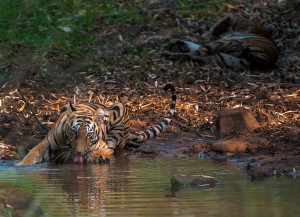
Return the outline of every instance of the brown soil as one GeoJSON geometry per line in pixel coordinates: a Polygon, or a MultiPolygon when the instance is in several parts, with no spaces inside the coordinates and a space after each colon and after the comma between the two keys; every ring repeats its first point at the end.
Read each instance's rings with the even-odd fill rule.
{"type": "MultiPolygon", "coordinates": [[[[163,83],[172,82],[177,86],[178,101],[174,120],[168,130],[155,139],[137,147],[128,147],[128,152],[147,157],[172,155],[178,157],[211,157],[219,161],[242,161],[253,177],[277,174],[286,174],[299,175],[300,163],[300,62],[299,13],[287,8],[283,5],[271,2],[265,5],[258,4],[245,5],[240,3],[222,9],[217,13],[217,17],[223,17],[225,12],[238,13],[264,24],[271,24],[275,26],[274,39],[280,49],[281,55],[274,70],[266,72],[251,71],[243,72],[236,72],[213,65],[200,66],[189,62],[172,62],[160,56],[160,49],[173,38],[186,38],[197,41],[211,25],[215,18],[209,13],[199,16],[182,17],[171,11],[159,11],[152,22],[140,24],[120,24],[106,25],[102,22],[96,22],[91,31],[107,44],[99,47],[102,55],[90,54],[83,61],[74,61],[69,55],[53,63],[51,57],[58,54],[54,52],[43,57],[49,59],[46,65],[39,64],[39,57],[21,57],[18,65],[12,67],[16,74],[20,84],[20,91],[17,90],[15,82],[8,82],[2,85],[0,99],[0,140],[17,147],[20,156],[24,156],[27,148],[36,144],[45,136],[46,132],[36,119],[49,129],[56,119],[61,107],[69,101],[80,102],[92,101],[109,105],[121,101],[129,107],[131,112],[133,129],[142,129],[156,123],[162,119],[168,108],[171,93],[164,93],[162,89],[163,83]],[[242,136],[244,138],[255,140],[253,148],[249,147],[245,153],[217,153],[210,151],[211,144],[219,138],[216,131],[215,120],[221,109],[245,106],[254,114],[261,127],[251,134],[242,136]],[[141,51],[145,45],[154,49],[149,57],[134,56],[129,58],[126,54],[131,48],[128,42],[135,39],[141,51]],[[119,59],[110,65],[110,55],[120,53],[119,59]],[[161,25],[156,24],[155,19],[160,19],[161,25]],[[35,73],[42,69],[45,73],[35,73]]],[[[228,135],[230,139],[241,135],[228,135]]]]}

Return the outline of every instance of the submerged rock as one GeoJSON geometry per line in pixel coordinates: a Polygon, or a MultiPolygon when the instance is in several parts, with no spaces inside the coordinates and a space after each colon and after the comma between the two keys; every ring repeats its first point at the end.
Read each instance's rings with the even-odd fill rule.
{"type": "Polygon", "coordinates": [[[275,169],[264,166],[258,166],[254,167],[250,167],[252,168],[248,169],[247,174],[248,172],[248,177],[253,180],[257,179],[261,179],[262,178],[275,176],[277,172],[276,171],[275,169]]]}
{"type": "Polygon", "coordinates": [[[288,169],[286,169],[281,173],[286,176],[292,177],[296,178],[294,177],[300,177],[300,166],[296,166],[288,169]]]}
{"type": "Polygon", "coordinates": [[[202,188],[212,187],[216,185],[217,181],[216,179],[210,176],[202,175],[173,175],[170,180],[172,188],[189,187],[204,187],[202,188]]]}

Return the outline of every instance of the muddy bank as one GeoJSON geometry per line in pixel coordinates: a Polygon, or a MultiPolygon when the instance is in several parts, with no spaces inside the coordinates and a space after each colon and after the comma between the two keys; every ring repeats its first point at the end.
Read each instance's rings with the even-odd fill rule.
{"type": "Polygon", "coordinates": [[[218,163],[222,164],[225,163],[236,164],[237,168],[246,171],[249,178],[259,178],[275,176],[285,176],[300,177],[300,169],[299,165],[300,159],[300,149],[299,145],[290,145],[286,143],[279,143],[276,145],[269,140],[260,137],[259,133],[249,136],[229,138],[213,139],[201,138],[195,134],[189,133],[169,134],[168,135],[164,134],[164,138],[143,144],[138,147],[127,147],[131,154],[143,157],[169,157],[186,158],[190,157],[195,158],[200,158],[211,159],[218,163]],[[229,143],[230,145],[247,146],[245,150],[241,152],[235,152],[213,151],[213,146],[216,144],[224,141],[229,143]]]}
{"type": "Polygon", "coordinates": [[[164,133],[162,138],[158,138],[145,144],[129,147],[133,154],[144,157],[171,156],[181,158],[191,157],[202,158],[207,158],[215,160],[216,162],[236,164],[242,170],[246,170],[249,178],[253,179],[274,176],[287,176],[300,177],[300,129],[298,125],[292,126],[282,126],[278,129],[265,129],[266,121],[259,118],[255,118],[249,110],[243,107],[238,107],[229,109],[222,109],[216,117],[211,127],[215,130],[215,136],[207,137],[202,137],[196,134],[187,132],[169,133],[164,133]]]}
{"type": "MultiPolygon", "coordinates": [[[[300,161],[299,128],[295,127],[294,128],[282,126],[280,135],[277,131],[259,129],[247,135],[235,135],[220,137],[202,137],[192,132],[182,132],[175,128],[169,129],[156,138],[145,143],[141,144],[127,145],[124,150],[129,154],[141,157],[151,158],[158,157],[195,158],[213,159],[217,163],[229,163],[236,164],[238,169],[245,170],[250,178],[258,178],[274,176],[287,176],[300,177],[300,169],[299,165],[300,161]]],[[[41,141],[41,139],[32,137],[25,137],[21,146],[12,146],[3,141],[0,141],[0,150],[1,160],[20,159],[25,155],[30,148],[41,141]]],[[[133,121],[133,125],[137,126],[136,130],[148,127],[137,121],[133,121]]],[[[17,132],[14,134],[12,129],[8,135],[16,135],[17,132]]],[[[226,123],[229,128],[230,124],[226,123]]]]}

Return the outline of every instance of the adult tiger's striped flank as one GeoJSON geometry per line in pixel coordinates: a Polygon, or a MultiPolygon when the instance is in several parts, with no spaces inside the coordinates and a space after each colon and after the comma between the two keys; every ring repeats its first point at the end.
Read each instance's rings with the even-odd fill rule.
{"type": "Polygon", "coordinates": [[[253,21],[232,14],[226,17],[219,22],[210,30],[211,40],[206,43],[198,44],[188,41],[178,39],[169,44],[163,54],[168,57],[174,60],[183,59],[189,59],[201,64],[216,63],[219,65],[231,68],[239,68],[243,69],[247,68],[264,70],[271,69],[275,66],[279,53],[276,45],[271,38],[270,32],[263,26],[253,21]]]}
{"type": "Polygon", "coordinates": [[[130,130],[130,118],[127,107],[122,103],[118,103],[108,107],[101,104],[86,103],[74,105],[70,103],[62,107],[60,116],[45,138],[27,154],[21,162],[16,165],[20,166],[31,165],[37,163],[46,162],[53,159],[58,163],[72,162],[77,163],[98,163],[105,162],[108,157],[113,154],[116,148],[123,148],[127,142],[133,142],[139,143],[155,137],[165,130],[171,121],[175,111],[176,103],[176,91],[174,85],[168,84],[164,87],[165,92],[170,89],[172,93],[171,99],[172,99],[169,110],[162,121],[149,129],[136,132],[130,130]]]}

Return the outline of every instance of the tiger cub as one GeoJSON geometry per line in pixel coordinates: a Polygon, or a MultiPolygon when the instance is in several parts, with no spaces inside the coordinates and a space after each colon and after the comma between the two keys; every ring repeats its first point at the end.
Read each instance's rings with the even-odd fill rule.
{"type": "Polygon", "coordinates": [[[266,70],[274,68],[279,54],[276,44],[272,41],[270,32],[263,26],[253,21],[234,15],[229,15],[216,24],[210,31],[211,38],[213,41],[203,44],[198,44],[183,40],[176,40],[166,47],[168,48],[163,53],[164,55],[174,60],[181,59],[189,59],[203,65],[214,62],[222,66],[233,68],[245,69],[249,68],[253,69],[266,70]]]}
{"type": "Polygon", "coordinates": [[[115,104],[109,107],[101,104],[86,103],[74,105],[70,103],[61,109],[61,113],[57,121],[43,141],[33,148],[17,166],[22,166],[49,161],[53,159],[59,163],[72,162],[81,164],[84,163],[98,163],[105,162],[109,156],[113,154],[116,148],[123,148],[127,142],[132,142],[139,143],[155,137],[167,128],[175,111],[176,99],[176,91],[173,85],[168,84],[163,87],[166,92],[169,88],[172,92],[170,108],[163,120],[159,123],[149,129],[136,132],[130,132],[130,119],[128,109],[124,104],[120,103],[115,104]]]}

